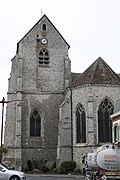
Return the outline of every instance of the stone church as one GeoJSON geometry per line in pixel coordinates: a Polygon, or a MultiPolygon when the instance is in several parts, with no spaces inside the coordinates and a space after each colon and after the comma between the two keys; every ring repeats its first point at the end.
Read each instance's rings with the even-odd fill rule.
{"type": "Polygon", "coordinates": [[[120,76],[114,72],[101,57],[93,61],[93,64],[82,73],[71,73],[71,61],[68,54],[70,46],[46,15],[43,15],[41,18],[17,44],[16,54],[12,60],[11,72],[8,85],[7,100],[11,102],[7,104],[6,114],[5,133],[4,143],[8,146],[9,152],[4,156],[4,161],[10,165],[10,164],[18,169],[25,169],[27,165],[27,160],[38,160],[45,159],[49,167],[52,167],[55,163],[57,167],[62,161],[69,160],[75,160],[78,166],[82,164],[82,160],[88,151],[92,152],[95,148],[104,143],[108,143],[112,141],[112,127],[110,116],[113,112],[116,99],[120,97],[120,76]]]}

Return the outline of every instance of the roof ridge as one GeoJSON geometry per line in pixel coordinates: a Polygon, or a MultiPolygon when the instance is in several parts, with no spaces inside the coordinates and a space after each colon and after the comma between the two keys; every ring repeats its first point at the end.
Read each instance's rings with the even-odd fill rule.
{"type": "Polygon", "coordinates": [[[93,78],[98,65],[98,60],[99,60],[98,58],[95,62],[95,67],[94,71],[91,76],[90,83],[91,83],[93,78]]]}
{"type": "Polygon", "coordinates": [[[103,64],[104,62],[105,66],[107,66],[107,67],[114,77],[116,80],[116,76],[119,80],[120,82],[120,78],[117,73],[115,73],[109,65],[103,60],[103,64]]]}

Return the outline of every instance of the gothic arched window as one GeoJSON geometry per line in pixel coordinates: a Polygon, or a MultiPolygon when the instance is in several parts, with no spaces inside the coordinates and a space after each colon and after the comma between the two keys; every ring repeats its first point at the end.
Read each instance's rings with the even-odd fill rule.
{"type": "Polygon", "coordinates": [[[112,142],[112,121],[110,119],[110,115],[113,114],[114,107],[110,101],[106,98],[101,102],[101,103],[99,107],[98,114],[98,141],[101,142],[112,142]]]}
{"type": "Polygon", "coordinates": [[[45,22],[43,25],[42,23],[42,31],[46,31],[47,29],[45,22]]]}
{"type": "Polygon", "coordinates": [[[42,49],[39,54],[38,59],[39,57],[39,64],[41,65],[45,65],[49,64],[49,60],[50,56],[49,58],[49,53],[47,49],[42,49]]]}
{"type": "Polygon", "coordinates": [[[76,111],[76,142],[79,143],[85,143],[86,141],[86,116],[85,111],[82,105],[80,103],[76,111]]]}
{"type": "Polygon", "coordinates": [[[30,117],[30,136],[41,136],[41,118],[39,113],[38,110],[36,110],[36,109],[32,111],[30,117]]]}

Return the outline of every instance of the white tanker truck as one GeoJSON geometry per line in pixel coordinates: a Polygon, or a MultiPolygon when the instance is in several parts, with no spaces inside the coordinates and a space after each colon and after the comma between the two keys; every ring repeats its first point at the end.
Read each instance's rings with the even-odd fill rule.
{"type": "Polygon", "coordinates": [[[115,143],[117,144],[107,144],[97,148],[97,150],[93,153],[88,153],[86,159],[86,174],[85,178],[91,180],[110,179],[118,179],[120,180],[120,143],[115,143]]]}

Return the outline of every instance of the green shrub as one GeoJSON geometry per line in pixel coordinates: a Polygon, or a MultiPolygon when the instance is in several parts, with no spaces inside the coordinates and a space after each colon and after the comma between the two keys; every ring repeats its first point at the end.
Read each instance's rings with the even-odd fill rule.
{"type": "Polygon", "coordinates": [[[0,151],[1,153],[5,153],[5,155],[8,151],[8,147],[6,145],[2,145],[2,147],[0,147],[0,151]]]}
{"type": "Polygon", "coordinates": [[[58,168],[53,168],[52,172],[54,173],[58,173],[58,168]]]}
{"type": "Polygon", "coordinates": [[[39,170],[44,173],[45,173],[49,171],[49,169],[46,165],[46,160],[42,159],[38,159],[36,160],[32,160],[33,169],[36,170],[34,169],[39,170]]]}
{"type": "Polygon", "coordinates": [[[66,172],[66,173],[70,172],[74,172],[74,170],[76,167],[76,162],[74,161],[64,161],[60,164],[60,168],[66,172]]]}
{"type": "Polygon", "coordinates": [[[49,172],[49,168],[45,166],[42,166],[40,170],[44,173],[49,172]]]}
{"type": "Polygon", "coordinates": [[[80,167],[76,167],[74,170],[74,173],[77,174],[82,174],[80,167]]]}
{"type": "Polygon", "coordinates": [[[41,170],[42,167],[45,166],[46,163],[44,159],[37,159],[39,160],[34,160],[32,161],[33,167],[33,169],[37,169],[41,170]]]}
{"type": "Polygon", "coordinates": [[[66,169],[63,167],[59,167],[57,173],[60,174],[66,174],[66,169]]]}

